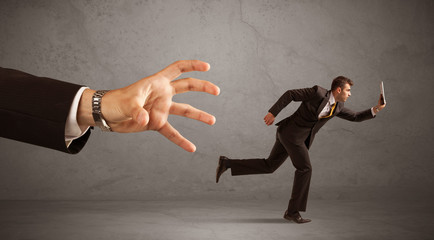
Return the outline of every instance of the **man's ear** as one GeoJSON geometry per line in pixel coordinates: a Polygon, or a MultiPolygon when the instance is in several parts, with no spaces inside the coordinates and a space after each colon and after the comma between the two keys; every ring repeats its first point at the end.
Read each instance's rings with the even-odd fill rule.
{"type": "Polygon", "coordinates": [[[336,91],[339,95],[340,94],[342,90],[341,87],[337,87],[336,91]]]}

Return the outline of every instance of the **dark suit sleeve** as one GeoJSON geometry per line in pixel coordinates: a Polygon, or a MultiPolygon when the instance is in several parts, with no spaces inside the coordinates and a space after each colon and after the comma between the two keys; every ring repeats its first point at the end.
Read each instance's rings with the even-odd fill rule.
{"type": "Polygon", "coordinates": [[[318,90],[318,86],[315,86],[311,88],[295,89],[286,91],[278,100],[269,110],[269,112],[273,114],[276,117],[280,112],[280,111],[293,101],[307,101],[315,97],[318,90]]]}
{"type": "Polygon", "coordinates": [[[65,143],[65,127],[66,121],[73,99],[81,86],[74,84],[43,77],[38,77],[19,71],[11,69],[0,68],[0,136],[11,139],[50,148],[69,153],[78,153],[85,144],[91,132],[89,131],[79,139],[74,140],[68,148],[65,143]]]}
{"type": "Polygon", "coordinates": [[[359,112],[355,112],[347,108],[343,107],[339,113],[336,115],[339,117],[346,120],[357,122],[359,122],[374,118],[375,116],[372,115],[371,109],[368,109],[364,111],[359,112]]]}

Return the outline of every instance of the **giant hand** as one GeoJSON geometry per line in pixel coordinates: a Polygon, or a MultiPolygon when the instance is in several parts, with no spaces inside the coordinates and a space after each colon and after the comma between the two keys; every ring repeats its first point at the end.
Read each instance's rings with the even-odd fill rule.
{"type": "MultiPolygon", "coordinates": [[[[187,151],[194,152],[196,149],[195,145],[181,135],[167,120],[169,114],[178,115],[201,121],[210,125],[215,124],[215,117],[205,112],[195,108],[187,104],[173,102],[172,97],[176,94],[192,91],[200,91],[215,95],[219,95],[220,89],[215,85],[207,81],[192,78],[188,78],[172,81],[183,73],[193,71],[208,71],[210,67],[209,64],[198,60],[185,60],[175,62],[159,72],[155,74],[142,79],[133,84],[120,89],[112,90],[105,94],[101,102],[101,112],[111,129],[116,132],[126,133],[153,130],[157,131],[171,141],[187,151]]],[[[95,125],[92,115],[91,102],[92,96],[95,90],[87,89],[81,98],[77,118],[79,124],[81,128],[95,125]]]]}

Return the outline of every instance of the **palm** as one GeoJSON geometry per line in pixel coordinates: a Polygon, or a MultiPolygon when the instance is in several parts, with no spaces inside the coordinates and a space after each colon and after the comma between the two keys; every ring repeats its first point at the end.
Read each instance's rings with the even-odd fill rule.
{"type": "Polygon", "coordinates": [[[168,80],[163,83],[165,84],[153,84],[148,94],[142,97],[143,99],[147,99],[143,106],[149,116],[149,121],[144,130],[155,130],[157,131],[161,129],[167,121],[168,116],[170,111],[170,108],[172,104],[172,98],[174,94],[173,88],[168,80]]]}

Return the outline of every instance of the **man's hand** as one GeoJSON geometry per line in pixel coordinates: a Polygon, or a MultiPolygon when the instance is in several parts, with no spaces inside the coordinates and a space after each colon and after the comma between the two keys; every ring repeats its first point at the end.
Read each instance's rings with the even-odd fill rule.
{"type": "Polygon", "coordinates": [[[375,113],[377,113],[383,109],[384,107],[385,109],[386,103],[382,104],[383,100],[382,102],[382,97],[380,94],[380,97],[378,101],[378,103],[374,108],[375,113]]]}
{"type": "MultiPolygon", "coordinates": [[[[215,85],[207,81],[192,78],[188,78],[172,81],[183,73],[193,71],[208,71],[210,67],[208,63],[196,60],[184,60],[175,62],[159,72],[126,87],[110,91],[102,97],[101,108],[102,114],[113,131],[122,133],[139,132],[149,130],[153,130],[157,131],[174,143],[189,152],[194,152],[196,149],[195,145],[181,135],[167,120],[169,114],[178,115],[201,121],[210,125],[215,124],[215,117],[205,112],[195,108],[187,104],[172,102],[172,97],[176,94],[192,91],[199,91],[208,93],[214,95],[219,95],[220,89],[215,85]]],[[[90,116],[87,108],[86,116],[80,120],[80,113],[81,105],[89,107],[94,90],[87,89],[84,93],[80,102],[78,120],[80,126],[91,126],[95,125],[92,117],[90,105],[90,116]]]]}
{"type": "Polygon", "coordinates": [[[271,113],[269,111],[265,117],[264,116],[264,121],[267,126],[271,125],[271,123],[272,125],[275,119],[275,116],[271,113]]]}

